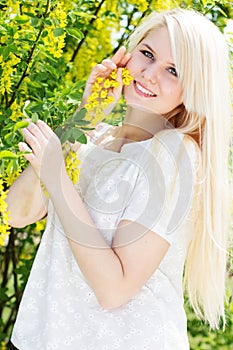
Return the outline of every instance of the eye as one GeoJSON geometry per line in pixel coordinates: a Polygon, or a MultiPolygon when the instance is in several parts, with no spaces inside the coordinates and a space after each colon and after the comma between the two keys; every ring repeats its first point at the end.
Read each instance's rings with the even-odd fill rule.
{"type": "Polygon", "coordinates": [[[153,55],[150,51],[144,50],[140,50],[140,51],[142,54],[150,59],[154,60],[154,56],[153,55]]]}
{"type": "Polygon", "coordinates": [[[169,67],[168,69],[169,73],[170,73],[175,76],[177,77],[178,75],[176,69],[173,67],[169,67]]]}

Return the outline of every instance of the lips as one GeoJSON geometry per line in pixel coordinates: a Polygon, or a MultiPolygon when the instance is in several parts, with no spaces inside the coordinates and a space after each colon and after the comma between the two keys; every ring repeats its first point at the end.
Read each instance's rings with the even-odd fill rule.
{"type": "Polygon", "coordinates": [[[152,92],[152,91],[148,89],[144,86],[138,82],[136,81],[134,81],[134,87],[137,93],[142,96],[147,97],[147,98],[156,97],[157,95],[152,92]]]}

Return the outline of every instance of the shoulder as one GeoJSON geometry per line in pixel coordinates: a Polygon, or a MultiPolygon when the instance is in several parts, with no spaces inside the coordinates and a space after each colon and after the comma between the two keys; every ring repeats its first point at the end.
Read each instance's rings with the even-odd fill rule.
{"type": "Polygon", "coordinates": [[[187,157],[193,162],[200,162],[201,153],[200,149],[196,141],[189,135],[183,133],[176,129],[169,129],[167,130],[163,130],[156,134],[153,138],[152,147],[152,152],[154,148],[154,151],[158,154],[160,151],[164,156],[165,154],[173,158],[178,158],[182,159],[183,157],[187,157]]]}

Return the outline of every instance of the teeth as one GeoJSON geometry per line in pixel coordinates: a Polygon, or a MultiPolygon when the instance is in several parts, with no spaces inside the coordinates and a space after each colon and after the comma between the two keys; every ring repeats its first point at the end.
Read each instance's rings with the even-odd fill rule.
{"type": "Polygon", "coordinates": [[[136,85],[138,89],[139,90],[143,93],[149,96],[156,96],[154,94],[144,88],[136,82],[136,85]]]}

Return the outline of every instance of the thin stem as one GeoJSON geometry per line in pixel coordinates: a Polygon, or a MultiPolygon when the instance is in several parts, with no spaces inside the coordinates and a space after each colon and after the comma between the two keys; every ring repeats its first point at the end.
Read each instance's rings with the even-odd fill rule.
{"type": "MultiPolygon", "coordinates": [[[[113,54],[115,54],[117,51],[123,44],[126,39],[126,35],[129,31],[130,33],[129,27],[131,24],[131,22],[133,18],[134,12],[135,14],[134,9],[130,14],[129,18],[128,16],[127,19],[127,25],[125,29],[125,31],[120,39],[118,43],[118,46],[113,50],[113,54]]],[[[134,8],[135,10],[135,7],[134,8]]]]}
{"type": "Polygon", "coordinates": [[[203,14],[205,17],[210,11],[211,13],[211,11],[216,5],[216,3],[214,3],[210,8],[206,10],[203,14]]]}
{"type": "MultiPolygon", "coordinates": [[[[83,33],[84,36],[83,37],[78,44],[75,50],[74,51],[72,56],[70,62],[73,62],[75,59],[82,45],[85,40],[85,39],[88,34],[88,30],[86,29],[83,33]]],[[[89,24],[93,24],[96,18],[95,18],[100,10],[102,6],[105,1],[106,0],[102,0],[99,4],[98,6],[93,14],[95,17],[92,18],[89,24]]]]}
{"type": "MultiPolygon", "coordinates": [[[[26,61],[26,66],[21,77],[18,82],[11,97],[10,101],[6,105],[7,108],[11,106],[15,99],[16,93],[22,83],[24,79],[27,75],[29,64],[31,61],[36,47],[41,35],[44,28],[44,23],[42,22],[41,26],[36,39],[29,53],[28,57],[26,61]]],[[[49,11],[50,4],[50,0],[47,0],[46,8],[43,16],[44,20],[47,16],[49,11]]]]}

